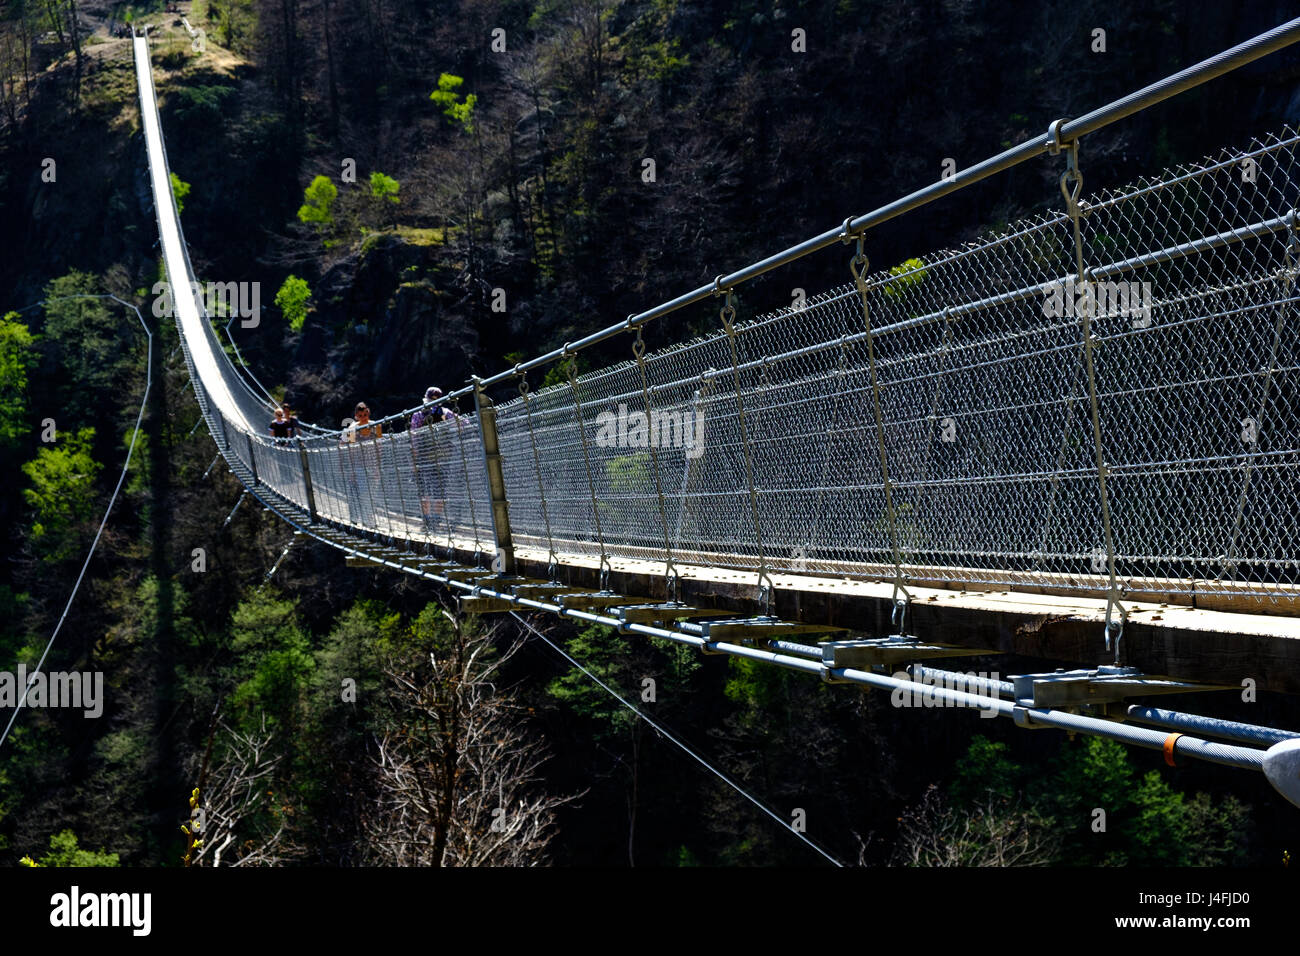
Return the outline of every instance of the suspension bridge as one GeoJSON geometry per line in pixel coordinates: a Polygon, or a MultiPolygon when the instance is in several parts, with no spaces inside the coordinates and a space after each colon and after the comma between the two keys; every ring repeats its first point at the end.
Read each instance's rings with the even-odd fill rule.
{"type": "MultiPolygon", "coordinates": [[[[200,295],[173,294],[173,311],[195,396],[221,456],[248,494],[299,532],[345,552],[349,563],[386,567],[452,588],[465,613],[540,611],[801,671],[823,680],[885,690],[1010,718],[1018,725],[1096,734],[1162,752],[1171,765],[1192,758],[1264,772],[1280,793],[1300,805],[1300,733],[1132,703],[1134,699],[1211,690],[1300,692],[1300,346],[1296,333],[1300,247],[1299,133],[1290,128],[1122,188],[1085,194],[1085,136],[1300,40],[1297,19],[909,195],[668,302],[439,398],[436,422],[410,428],[411,411],[379,420],[383,437],[312,427],[291,441],[266,435],[273,399],[223,348],[200,295]],[[868,259],[870,229],[974,183],[1042,156],[1060,165],[1059,210],[1011,224],[988,238],[879,270],[868,259]],[[735,289],[758,276],[826,250],[840,250],[848,282],[778,311],[739,321],[735,289]],[[1080,667],[989,681],[930,666],[932,661],[1000,653],[1078,662],[1080,667]],[[716,332],[665,349],[647,349],[642,330],[666,313],[712,300],[719,310],[716,332]],[[620,336],[630,344],[624,363],[578,375],[576,356],[620,336]],[[532,392],[526,374],[556,365],[562,382],[532,392]]],[[[172,290],[197,289],[171,186],[146,36],[132,41],[162,256],[172,290]]]]}

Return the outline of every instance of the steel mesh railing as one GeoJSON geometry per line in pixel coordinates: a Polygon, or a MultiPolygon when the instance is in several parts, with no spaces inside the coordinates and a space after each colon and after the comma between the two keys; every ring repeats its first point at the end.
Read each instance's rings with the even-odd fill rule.
{"type": "MultiPolygon", "coordinates": [[[[629,319],[629,360],[508,401],[497,408],[496,425],[514,545],[547,554],[635,558],[773,572],[811,572],[913,584],[1044,589],[1122,595],[1223,595],[1294,607],[1300,565],[1300,399],[1297,395],[1296,279],[1300,248],[1295,131],[1289,128],[1236,151],[1077,201],[1078,247],[1069,203],[980,240],[870,272],[801,304],[739,323],[720,318],[714,334],[647,352],[629,319]]],[[[345,432],[281,442],[259,433],[269,409],[231,365],[206,320],[197,342],[181,337],[199,403],[215,439],[241,478],[317,519],[383,538],[491,553],[497,546],[481,422],[469,412],[414,429],[406,418],[385,419],[382,439],[351,441],[345,432]],[[199,368],[216,368],[220,383],[202,382],[199,368]]],[[[193,279],[187,260],[172,267],[193,279]]]]}
{"type": "MultiPolygon", "coordinates": [[[[1076,279],[1070,221],[1065,212],[1023,221],[980,243],[927,256],[868,276],[866,305],[872,319],[888,467],[894,487],[898,542],[907,578],[953,584],[1104,590],[1106,561],[1080,321],[1091,288],[1101,444],[1110,477],[1117,573],[1128,593],[1237,592],[1291,602],[1300,559],[1297,472],[1300,461],[1295,342],[1296,134],[1290,129],[1238,151],[1083,201],[1081,226],[1087,286],[1076,279]]],[[[668,497],[668,550],[727,566],[889,577],[894,570],[873,418],[862,298],[847,286],[736,327],[738,368],[733,369],[724,332],[645,356],[652,411],[671,427],[656,446],[658,473],[668,497]],[[757,528],[749,512],[736,389],[738,378],[759,509],[757,528]],[[699,417],[702,449],[685,449],[699,417]]],[[[636,362],[582,376],[577,384],[607,548],[614,554],[661,559],[665,548],[636,362]]],[[[587,552],[597,549],[571,389],[562,384],[529,396],[553,536],[587,552]]],[[[498,410],[515,534],[542,539],[537,481],[520,398],[498,410]]]]}
{"type": "MultiPolygon", "coordinates": [[[[871,272],[865,282],[901,570],[895,563],[878,451],[862,294],[848,285],[735,327],[735,358],[725,330],[505,402],[496,415],[514,533],[521,545],[558,552],[888,579],[900,571],[908,582],[1100,591],[1106,588],[1106,560],[1079,314],[1088,303],[1085,285],[1074,277],[1070,219],[1065,213],[1025,220],[984,241],[871,272]]],[[[1101,443],[1110,478],[1117,576],[1127,594],[1234,593],[1293,603],[1300,552],[1300,437],[1295,334],[1297,223],[1296,134],[1290,129],[1239,151],[1081,202],[1085,279],[1095,282],[1094,348],[1101,443]]],[[[461,417],[359,443],[327,437],[287,443],[241,433],[229,448],[267,488],[306,510],[305,456],[320,517],[380,536],[492,550],[492,526],[477,418],[461,417]]]]}

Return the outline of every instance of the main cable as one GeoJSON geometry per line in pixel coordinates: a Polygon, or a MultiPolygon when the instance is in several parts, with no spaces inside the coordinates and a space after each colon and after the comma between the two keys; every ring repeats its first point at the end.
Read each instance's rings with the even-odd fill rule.
{"type": "Polygon", "coordinates": [[[126,478],[143,419],[152,382],[152,352],[153,336],[137,307],[111,294],[84,294],[69,296],[63,296],[44,302],[72,299],[96,299],[109,298],[134,310],[147,335],[146,380],[140,408],[122,469],[117,483],[64,609],[48,642],[4,730],[0,735],[0,747],[2,747],[20,711],[24,705],[36,676],[40,673],[44,663],[66,619],[96,549],[104,528],[126,478]]]}
{"type": "Polygon", "coordinates": [[[655,721],[626,700],[563,649],[556,644],[515,611],[510,611],[511,616],[536,636],[555,650],[584,674],[658,732],[681,749],[774,820],[783,828],[788,830],[836,867],[845,866],[799,831],[794,829],[779,816],[756,798],[655,721]]]}

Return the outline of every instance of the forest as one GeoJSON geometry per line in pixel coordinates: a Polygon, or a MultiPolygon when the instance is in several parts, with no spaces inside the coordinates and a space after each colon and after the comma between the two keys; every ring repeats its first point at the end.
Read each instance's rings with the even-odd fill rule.
{"type": "MultiPolygon", "coordinates": [[[[24,707],[0,748],[0,864],[52,866],[813,866],[834,860],[860,866],[1279,866],[1300,834],[1300,820],[1261,778],[1205,764],[1171,769],[1155,754],[1084,736],[1027,732],[970,714],[896,709],[887,696],[568,621],[532,620],[545,639],[509,617],[457,617],[451,595],[385,570],[353,567],[241,497],[199,416],[173,322],[154,307],[162,274],[128,37],[148,23],[173,182],[195,271],[205,282],[257,284],[261,309],[222,328],[252,373],[304,420],[335,429],[361,399],[380,417],[417,405],[428,385],[449,391],[667,300],[936,180],[950,157],[963,167],[1280,23],[1293,13],[1286,2],[876,0],[419,0],[0,0],[0,470],[7,493],[0,498],[0,670],[35,665],[84,574],[45,669],[103,673],[104,713],[24,707]],[[733,783],[709,770],[609,693],[632,703],[733,783]],[[112,517],[83,567],[130,452],[112,517]]],[[[1082,145],[1090,189],[1119,185],[1300,120],[1300,57],[1292,49],[1091,136],[1082,145]]],[[[871,261],[883,267],[976,239],[1017,218],[1060,206],[1059,164],[1043,161],[986,181],[872,233],[871,261]]],[[[832,252],[745,286],[742,319],[850,281],[849,255],[832,252]]],[[[651,349],[715,329],[713,308],[678,311],[646,327],[651,349]]],[[[1224,717],[1285,727],[1294,706],[1268,695],[1250,709],[1214,699],[1224,717]]],[[[966,659],[968,669],[1008,673],[1076,664],[997,657],[966,659]]],[[[583,354],[584,370],[632,357],[621,338],[583,354]]]]}

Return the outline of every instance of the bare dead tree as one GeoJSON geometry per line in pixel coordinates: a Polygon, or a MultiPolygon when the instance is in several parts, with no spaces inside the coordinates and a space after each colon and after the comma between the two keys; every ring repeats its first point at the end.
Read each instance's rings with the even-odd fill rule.
{"type": "Polygon", "coordinates": [[[0,116],[11,126],[16,126],[18,121],[18,104],[20,87],[30,106],[30,42],[26,12],[20,12],[20,17],[13,23],[0,24],[0,116]]]}
{"type": "Polygon", "coordinates": [[[873,843],[877,840],[874,831],[868,832],[865,838],[856,830],[850,830],[851,834],[857,846],[856,861],[855,865],[859,867],[865,867],[869,865],[869,852],[873,843]]]}
{"type": "Polygon", "coordinates": [[[895,865],[935,867],[958,866],[992,866],[996,867],[1048,865],[1055,859],[1059,842],[1044,820],[1031,811],[1017,809],[990,791],[984,800],[967,809],[951,807],[936,786],[931,784],[917,806],[905,812],[901,819],[900,838],[891,861],[895,865]]]}
{"type": "Polygon", "coordinates": [[[85,57],[82,45],[81,34],[81,27],[76,6],[76,0],[68,0],[68,20],[70,40],[75,56],[75,69],[73,89],[73,100],[74,104],[78,102],[80,97],[82,79],[85,66],[85,57]]]}
{"type": "Polygon", "coordinates": [[[581,95],[593,100],[598,95],[609,68],[610,36],[609,21],[614,11],[613,5],[604,0],[569,0],[557,9],[558,25],[557,33],[565,41],[553,49],[562,57],[558,65],[563,81],[581,95]]]}
{"type": "Polygon", "coordinates": [[[510,133],[514,171],[522,180],[515,186],[525,210],[535,259],[540,248],[552,254],[557,240],[554,210],[547,175],[550,152],[546,137],[548,126],[554,122],[554,109],[549,86],[550,79],[544,42],[537,42],[507,55],[504,78],[508,113],[513,122],[510,133]]]}
{"type": "Polygon", "coordinates": [[[282,864],[291,855],[284,808],[277,805],[274,794],[274,774],[283,756],[275,753],[275,734],[266,727],[266,716],[262,714],[259,728],[248,732],[235,730],[222,721],[218,721],[217,759],[208,769],[192,824],[201,842],[193,852],[192,866],[270,866],[282,864]]]}
{"type": "Polygon", "coordinates": [[[543,864],[545,850],[554,834],[554,810],[574,798],[542,793],[540,768],[547,756],[542,743],[527,732],[520,707],[492,679],[497,670],[520,650],[524,641],[516,638],[498,648],[499,630],[468,632],[460,621],[449,616],[451,628],[424,628],[434,647],[391,659],[384,669],[392,684],[392,714],[378,737],[374,765],[380,798],[365,822],[372,864],[427,866],[529,866],[543,864]]]}

